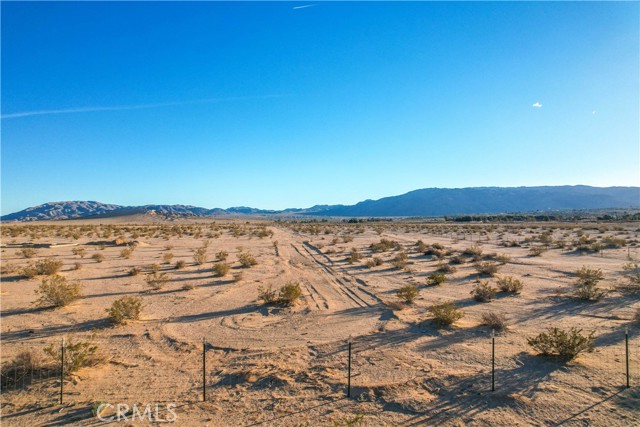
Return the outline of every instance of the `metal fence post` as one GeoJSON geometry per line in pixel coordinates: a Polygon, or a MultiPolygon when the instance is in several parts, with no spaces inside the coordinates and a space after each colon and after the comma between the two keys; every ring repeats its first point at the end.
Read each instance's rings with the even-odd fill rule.
{"type": "Polygon", "coordinates": [[[351,369],[352,349],[352,345],[350,341],[348,344],[348,376],[347,393],[347,397],[351,398],[351,369]]]}
{"type": "Polygon", "coordinates": [[[205,338],[203,338],[202,349],[202,376],[203,388],[202,392],[203,396],[203,402],[206,402],[206,342],[205,338]]]}
{"type": "Polygon", "coordinates": [[[61,366],[60,375],[60,389],[59,402],[61,406],[63,404],[64,382],[65,360],[65,339],[63,336],[61,344],[61,357],[60,368],[61,366]]]}
{"type": "Polygon", "coordinates": [[[625,330],[625,351],[626,373],[626,387],[629,388],[630,386],[630,376],[629,355],[629,342],[628,327],[626,327],[625,330]]]}
{"type": "Polygon", "coordinates": [[[491,391],[495,391],[495,330],[492,329],[491,335],[492,343],[492,370],[491,387],[491,391]]]}

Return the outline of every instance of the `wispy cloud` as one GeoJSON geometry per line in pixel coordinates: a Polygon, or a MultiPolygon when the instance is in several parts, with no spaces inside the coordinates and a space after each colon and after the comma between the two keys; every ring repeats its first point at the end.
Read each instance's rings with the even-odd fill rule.
{"type": "Polygon", "coordinates": [[[118,111],[135,110],[159,108],[163,107],[180,106],[203,104],[209,104],[236,101],[278,98],[288,96],[283,94],[277,94],[275,95],[266,95],[219,98],[212,98],[184,101],[157,103],[140,104],[132,105],[108,106],[96,106],[73,108],[45,110],[39,110],[27,111],[4,114],[0,116],[1,120],[10,119],[14,119],[26,117],[44,115],[67,114],[95,112],[108,111],[118,111]]]}
{"type": "Polygon", "coordinates": [[[316,4],[306,4],[308,5],[304,5],[296,6],[292,7],[293,10],[297,10],[307,8],[316,6],[316,4]]]}
{"type": "Polygon", "coordinates": [[[539,108],[543,107],[541,106],[543,105],[539,102],[534,102],[536,103],[532,104],[532,107],[539,108]]]}

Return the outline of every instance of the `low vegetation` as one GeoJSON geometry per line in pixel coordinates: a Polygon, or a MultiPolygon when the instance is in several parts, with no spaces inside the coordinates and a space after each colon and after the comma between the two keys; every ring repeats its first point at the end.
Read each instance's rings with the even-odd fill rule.
{"type": "Polygon", "coordinates": [[[501,313],[495,312],[484,312],[481,317],[482,324],[487,326],[493,330],[499,332],[507,330],[508,328],[507,320],[505,315],[501,313]]]}
{"type": "Polygon", "coordinates": [[[278,291],[274,290],[270,284],[267,288],[259,287],[258,290],[258,298],[263,301],[264,304],[269,305],[275,305],[290,306],[294,305],[301,295],[302,291],[299,282],[291,281],[282,286],[278,291]]]}
{"type": "Polygon", "coordinates": [[[523,283],[518,279],[511,276],[503,276],[498,278],[497,278],[496,282],[499,290],[502,292],[513,293],[520,293],[523,288],[523,283]]]}
{"type": "Polygon", "coordinates": [[[541,355],[556,357],[567,361],[575,358],[582,352],[588,352],[593,350],[594,332],[587,335],[583,334],[581,329],[573,327],[567,330],[563,330],[556,327],[552,327],[532,338],[528,338],[528,344],[541,355]]]}
{"type": "Polygon", "coordinates": [[[471,294],[474,300],[480,302],[488,302],[492,300],[495,296],[498,290],[490,285],[489,281],[482,281],[475,285],[472,290],[471,294]]]}
{"type": "Polygon", "coordinates": [[[106,309],[107,313],[114,323],[119,324],[124,324],[131,320],[139,320],[142,308],[142,298],[134,296],[124,296],[114,301],[110,308],[106,309]]]}
{"type": "Polygon", "coordinates": [[[82,297],[82,287],[79,282],[70,282],[63,276],[56,274],[44,279],[35,292],[39,297],[36,302],[37,305],[43,307],[63,307],[82,297]]]}
{"type": "Polygon", "coordinates": [[[433,315],[433,319],[437,326],[447,326],[451,325],[462,318],[464,316],[464,312],[454,304],[451,302],[443,302],[445,303],[435,304],[429,308],[429,312],[433,315]]]}
{"type": "Polygon", "coordinates": [[[418,296],[419,294],[419,290],[416,285],[412,284],[405,284],[397,291],[397,295],[404,303],[409,304],[413,304],[418,296]]]}

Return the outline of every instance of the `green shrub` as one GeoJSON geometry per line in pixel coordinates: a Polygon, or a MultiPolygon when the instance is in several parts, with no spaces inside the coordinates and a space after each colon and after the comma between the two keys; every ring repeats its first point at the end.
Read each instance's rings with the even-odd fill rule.
{"type": "Polygon", "coordinates": [[[430,307],[429,310],[434,317],[434,322],[439,326],[446,326],[451,325],[462,318],[464,316],[464,312],[452,303],[450,302],[446,302],[444,303],[436,304],[430,307]]]}
{"type": "Polygon", "coordinates": [[[213,269],[217,277],[224,277],[230,270],[230,265],[224,262],[218,262],[213,265],[213,269]]]}
{"type": "Polygon", "coordinates": [[[604,277],[601,269],[594,269],[584,266],[575,272],[575,273],[578,278],[574,285],[574,290],[575,296],[582,300],[589,301],[595,301],[599,300],[606,295],[607,291],[603,290],[598,287],[598,283],[604,277]]]}
{"type": "Polygon", "coordinates": [[[503,292],[516,293],[520,293],[523,288],[523,283],[518,279],[511,276],[502,276],[497,279],[497,283],[499,290],[503,292]]]}
{"type": "Polygon", "coordinates": [[[412,304],[419,295],[419,290],[416,285],[412,284],[404,284],[397,292],[397,296],[404,302],[408,304],[412,304]]]}
{"type": "Polygon", "coordinates": [[[572,327],[567,331],[554,327],[548,329],[535,337],[527,339],[529,345],[541,355],[558,357],[565,360],[569,360],[573,359],[579,354],[584,351],[590,352],[593,348],[594,333],[587,335],[582,334],[582,330],[572,327]]]}
{"type": "MultiPolygon", "coordinates": [[[[71,339],[65,341],[64,348],[65,363],[64,364],[66,374],[75,372],[84,367],[88,367],[98,365],[104,361],[103,357],[98,352],[98,347],[91,342],[87,341],[83,341],[75,342],[71,339]]],[[[50,356],[54,363],[58,364],[61,359],[61,346],[56,343],[51,345],[44,349],[45,353],[50,356]]]]}
{"type": "Polygon", "coordinates": [[[48,307],[63,307],[82,297],[82,286],[77,282],[68,282],[66,277],[56,274],[44,279],[35,292],[39,297],[36,302],[37,306],[48,307]]]}
{"type": "Polygon", "coordinates": [[[253,266],[257,265],[257,261],[254,257],[254,256],[249,253],[245,252],[243,252],[238,255],[238,260],[242,267],[245,268],[249,268],[253,266]]]}
{"type": "Polygon", "coordinates": [[[271,304],[275,304],[277,301],[277,291],[276,291],[272,289],[272,285],[270,285],[266,288],[263,288],[261,285],[258,289],[258,298],[263,301],[263,303],[267,305],[271,304]]]}
{"type": "Polygon", "coordinates": [[[287,306],[292,306],[298,300],[302,293],[301,288],[299,283],[291,281],[282,286],[279,291],[279,296],[278,300],[279,304],[287,306]]]}
{"type": "Polygon", "coordinates": [[[114,301],[109,309],[105,309],[115,324],[124,324],[129,320],[138,320],[142,309],[142,300],[140,297],[130,296],[124,296],[114,301]]]}
{"type": "Polygon", "coordinates": [[[493,299],[497,293],[497,289],[491,286],[488,281],[482,281],[474,286],[471,292],[474,300],[480,302],[487,302],[493,299]]]}
{"type": "Polygon", "coordinates": [[[446,280],[447,278],[445,274],[440,272],[436,272],[434,273],[433,273],[428,277],[427,282],[429,285],[436,286],[443,284],[446,280]]]}
{"type": "Polygon", "coordinates": [[[146,275],[145,281],[148,286],[153,290],[160,290],[169,280],[167,273],[152,272],[146,275]]]}

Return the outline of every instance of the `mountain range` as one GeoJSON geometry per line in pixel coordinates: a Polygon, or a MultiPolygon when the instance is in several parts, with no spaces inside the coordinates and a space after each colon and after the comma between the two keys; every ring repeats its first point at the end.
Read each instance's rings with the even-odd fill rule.
{"type": "Polygon", "coordinates": [[[286,216],[298,215],[332,217],[422,217],[452,215],[489,214],[589,209],[640,208],[640,187],[595,187],[578,185],[574,186],[507,187],[478,187],[453,189],[439,188],[430,188],[415,190],[402,195],[362,201],[354,205],[318,205],[305,209],[263,210],[249,207],[217,208],[211,209],[187,205],[162,205],[124,206],[93,201],[68,201],[47,203],[2,216],[1,221],[26,221],[110,217],[143,214],[161,215],[175,217],[195,216],[199,217],[251,215],[286,216]]]}

